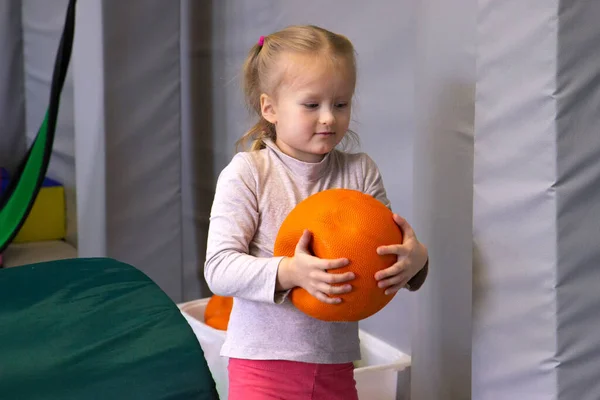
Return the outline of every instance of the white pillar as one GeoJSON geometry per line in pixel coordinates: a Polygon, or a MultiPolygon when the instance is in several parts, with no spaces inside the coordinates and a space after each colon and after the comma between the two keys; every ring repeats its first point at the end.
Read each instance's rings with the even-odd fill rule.
{"type": "Polygon", "coordinates": [[[427,281],[417,294],[413,325],[411,398],[420,400],[469,399],[471,380],[472,230],[472,192],[473,132],[475,81],[476,0],[431,0],[418,3],[417,28],[416,78],[415,82],[417,127],[415,139],[414,200],[415,229],[422,241],[427,244],[430,252],[430,271],[427,281]]]}
{"type": "Polygon", "coordinates": [[[71,66],[73,72],[74,122],[77,211],[78,253],[79,257],[101,257],[107,255],[106,242],[107,237],[106,224],[106,187],[105,108],[103,3],[96,0],[78,0],[76,8],[76,24],[71,66]]]}

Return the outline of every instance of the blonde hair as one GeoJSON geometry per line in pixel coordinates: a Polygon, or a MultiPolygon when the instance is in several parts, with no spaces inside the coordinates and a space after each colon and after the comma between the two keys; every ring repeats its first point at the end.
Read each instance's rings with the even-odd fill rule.
{"type": "MultiPolygon", "coordinates": [[[[319,56],[326,56],[334,63],[342,63],[347,69],[354,84],[356,80],[356,64],[354,47],[348,38],[344,36],[313,25],[294,25],[264,37],[261,43],[256,43],[250,50],[243,66],[243,88],[246,104],[250,112],[258,117],[258,121],[237,141],[236,148],[246,148],[251,141],[250,151],[259,150],[265,147],[265,139],[276,140],[275,126],[262,117],[260,102],[261,93],[273,94],[281,79],[275,72],[280,55],[284,52],[289,52],[319,56]]],[[[348,130],[351,139],[358,142],[358,137],[355,132],[348,130]]],[[[343,138],[347,139],[348,135],[343,138]]]]}

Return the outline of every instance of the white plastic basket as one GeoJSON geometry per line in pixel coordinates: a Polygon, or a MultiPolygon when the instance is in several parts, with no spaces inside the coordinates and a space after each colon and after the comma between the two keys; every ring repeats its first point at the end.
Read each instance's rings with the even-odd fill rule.
{"type": "MultiPolygon", "coordinates": [[[[398,384],[399,374],[410,366],[412,358],[404,353],[360,329],[359,334],[362,359],[355,363],[356,367],[354,374],[360,400],[396,400],[400,390],[405,393],[409,390],[398,384]]],[[[227,358],[219,355],[226,333],[208,326],[204,322],[204,311],[209,299],[205,298],[185,303],[179,304],[180,309],[196,335],[205,355],[207,362],[217,386],[217,390],[221,400],[227,400],[228,394],[227,358]]]]}

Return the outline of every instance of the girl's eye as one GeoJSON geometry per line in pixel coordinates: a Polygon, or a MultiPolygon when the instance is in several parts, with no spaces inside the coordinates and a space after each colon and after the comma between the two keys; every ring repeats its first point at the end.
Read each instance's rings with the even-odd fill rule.
{"type": "Polygon", "coordinates": [[[318,106],[318,104],[314,103],[306,103],[304,106],[307,108],[312,109],[317,108],[318,106]]]}
{"type": "Polygon", "coordinates": [[[336,107],[339,108],[343,108],[347,106],[349,104],[347,103],[340,103],[336,104],[336,107]]]}

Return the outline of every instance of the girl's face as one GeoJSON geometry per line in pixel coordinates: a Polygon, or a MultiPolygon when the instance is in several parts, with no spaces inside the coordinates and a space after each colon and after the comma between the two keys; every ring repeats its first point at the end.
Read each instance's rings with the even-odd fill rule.
{"type": "Polygon", "coordinates": [[[317,58],[294,54],[282,55],[284,79],[277,89],[274,98],[264,94],[261,97],[261,108],[263,117],[276,126],[276,144],[286,154],[299,160],[307,162],[318,162],[341,142],[349,127],[351,112],[351,102],[354,89],[354,79],[344,68],[334,69],[331,63],[320,61],[317,58]]]}

